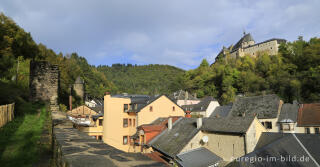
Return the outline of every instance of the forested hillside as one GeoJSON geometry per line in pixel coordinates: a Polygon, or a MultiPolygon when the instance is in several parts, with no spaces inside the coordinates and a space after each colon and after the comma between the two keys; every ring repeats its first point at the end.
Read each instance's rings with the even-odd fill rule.
{"type": "Polygon", "coordinates": [[[296,100],[303,102],[312,102],[320,100],[320,38],[313,38],[308,41],[304,41],[301,36],[299,39],[295,41],[280,45],[278,55],[272,56],[265,53],[260,53],[255,59],[249,56],[245,56],[237,59],[225,58],[219,58],[211,67],[206,60],[203,60],[198,68],[186,72],[181,83],[184,83],[183,87],[192,92],[196,92],[200,96],[210,95],[215,97],[220,100],[221,103],[225,104],[233,101],[237,94],[252,95],[257,95],[267,93],[276,93],[286,101],[289,102],[296,100]]]}
{"type": "Polygon", "coordinates": [[[104,73],[106,77],[110,79],[117,87],[117,92],[124,92],[134,94],[147,94],[151,95],[162,94],[168,94],[181,88],[181,84],[179,81],[184,73],[185,71],[181,69],[172,66],[166,65],[144,65],[140,66],[128,64],[127,65],[121,64],[113,64],[111,67],[107,66],[98,66],[97,70],[104,73]]]}

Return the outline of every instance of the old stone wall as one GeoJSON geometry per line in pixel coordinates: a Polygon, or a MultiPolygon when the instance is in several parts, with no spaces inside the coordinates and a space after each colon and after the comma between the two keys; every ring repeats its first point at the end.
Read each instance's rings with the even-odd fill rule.
{"type": "Polygon", "coordinates": [[[52,109],[56,108],[58,105],[58,100],[59,78],[59,69],[58,65],[53,65],[46,61],[31,61],[30,64],[30,84],[29,82],[30,90],[30,97],[32,101],[40,101],[38,100],[50,102],[51,108],[52,109]]]}

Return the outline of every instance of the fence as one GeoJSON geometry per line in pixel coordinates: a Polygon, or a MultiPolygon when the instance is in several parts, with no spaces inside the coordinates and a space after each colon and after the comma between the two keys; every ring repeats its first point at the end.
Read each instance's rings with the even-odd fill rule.
{"type": "Polygon", "coordinates": [[[13,120],[14,116],[14,108],[15,104],[13,102],[12,104],[2,105],[0,107],[0,128],[6,124],[8,122],[12,120],[13,120]]]}

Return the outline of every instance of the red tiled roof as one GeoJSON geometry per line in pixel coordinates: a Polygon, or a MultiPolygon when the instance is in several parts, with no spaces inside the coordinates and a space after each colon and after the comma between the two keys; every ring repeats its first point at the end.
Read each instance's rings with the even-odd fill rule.
{"type": "Polygon", "coordinates": [[[142,125],[141,128],[142,130],[143,128],[144,132],[159,131],[161,131],[166,128],[165,127],[164,125],[142,125]]]}
{"type": "Polygon", "coordinates": [[[313,126],[315,125],[320,126],[320,103],[314,103],[310,104],[302,104],[300,108],[299,107],[298,120],[298,126],[313,126]]]}
{"type": "MultiPolygon", "coordinates": [[[[137,129],[142,129],[145,133],[145,134],[147,137],[147,141],[146,141],[147,143],[152,140],[152,139],[158,135],[164,130],[167,128],[168,118],[165,119],[160,122],[155,123],[157,124],[146,124],[142,125],[137,129]]],[[[172,123],[173,123],[181,117],[179,116],[174,116],[170,117],[172,118],[172,123]]]]}
{"type": "Polygon", "coordinates": [[[162,157],[164,157],[161,153],[157,152],[152,152],[150,153],[145,153],[144,155],[148,156],[150,158],[155,161],[164,163],[168,166],[172,166],[162,157]]]}

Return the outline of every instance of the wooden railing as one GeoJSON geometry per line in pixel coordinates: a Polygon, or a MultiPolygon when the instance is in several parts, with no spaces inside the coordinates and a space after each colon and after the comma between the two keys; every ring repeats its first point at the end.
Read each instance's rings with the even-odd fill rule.
{"type": "Polygon", "coordinates": [[[11,104],[1,105],[0,108],[0,127],[4,126],[7,123],[14,119],[14,108],[15,104],[13,103],[11,104]]]}

